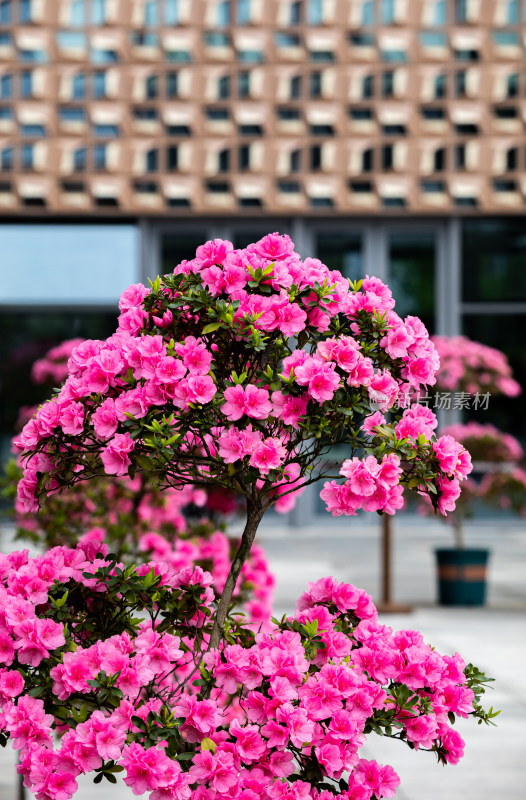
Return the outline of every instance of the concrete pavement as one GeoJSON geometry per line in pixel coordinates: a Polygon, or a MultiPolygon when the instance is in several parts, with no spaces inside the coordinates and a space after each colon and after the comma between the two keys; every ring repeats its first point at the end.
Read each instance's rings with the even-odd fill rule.
{"type": "MultiPolygon", "coordinates": [[[[396,795],[398,800],[521,800],[526,796],[526,677],[526,528],[523,522],[492,520],[467,524],[467,546],[489,546],[492,550],[488,604],[483,608],[446,609],[435,606],[436,593],[432,549],[437,546],[449,546],[451,534],[445,526],[432,520],[399,514],[394,524],[394,601],[412,604],[414,610],[410,614],[383,615],[382,622],[396,628],[413,628],[422,632],[427,640],[442,652],[459,652],[496,679],[494,690],[487,695],[487,704],[502,709],[496,727],[478,726],[469,719],[457,725],[467,744],[465,756],[458,765],[442,768],[428,752],[417,753],[398,742],[373,736],[362,751],[363,756],[391,764],[400,775],[401,783],[396,795]]],[[[290,611],[308,582],[329,574],[365,588],[376,601],[379,597],[380,527],[378,517],[370,515],[353,519],[314,518],[313,524],[299,529],[290,528],[279,516],[268,516],[257,536],[265,548],[277,580],[275,607],[278,614],[290,611]]],[[[83,781],[76,800],[130,800],[133,796],[121,782],[115,787],[94,784],[90,781],[83,781]]],[[[0,800],[15,800],[14,759],[12,750],[0,750],[0,800]]],[[[13,549],[7,531],[0,550],[13,549]]]]}

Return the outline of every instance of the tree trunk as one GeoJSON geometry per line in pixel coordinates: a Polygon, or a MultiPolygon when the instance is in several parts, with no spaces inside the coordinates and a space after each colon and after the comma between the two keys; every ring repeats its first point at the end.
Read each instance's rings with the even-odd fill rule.
{"type": "Polygon", "coordinates": [[[247,500],[247,519],[238,550],[233,560],[216,612],[209,645],[209,649],[218,647],[224,632],[224,627],[232,597],[240,572],[250,552],[258,527],[263,515],[263,511],[259,505],[255,505],[251,500],[247,500]]]}
{"type": "Polygon", "coordinates": [[[464,548],[463,519],[462,515],[455,515],[454,520],[454,533],[455,543],[456,549],[461,550],[465,549],[464,548]]]}

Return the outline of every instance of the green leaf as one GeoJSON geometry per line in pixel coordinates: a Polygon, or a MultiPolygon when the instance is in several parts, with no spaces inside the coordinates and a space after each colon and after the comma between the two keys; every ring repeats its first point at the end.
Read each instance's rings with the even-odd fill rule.
{"type": "Polygon", "coordinates": [[[221,325],[221,321],[213,323],[211,323],[207,325],[203,328],[202,333],[204,335],[212,332],[218,329],[221,325]]]}

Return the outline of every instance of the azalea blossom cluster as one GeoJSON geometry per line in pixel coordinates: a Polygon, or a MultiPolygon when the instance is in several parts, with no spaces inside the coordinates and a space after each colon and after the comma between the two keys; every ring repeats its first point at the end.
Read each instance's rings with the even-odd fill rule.
{"type": "MultiPolygon", "coordinates": [[[[310,482],[331,475],[328,457],[334,443],[347,444],[351,460],[359,455],[368,439],[362,424],[370,412],[391,410],[395,423],[402,413],[394,407],[399,393],[433,385],[439,358],[423,324],[415,317],[399,318],[390,289],[374,276],[354,284],[313,258],[300,259],[289,237],[271,234],[242,250],[235,250],[230,242],[217,239],[198,247],[194,260],[183,262],[148,289],[139,283],[122,293],[118,331],[105,341],[86,341],[74,349],[68,362],[69,376],[60,391],[27,423],[16,442],[24,458],[24,476],[19,485],[19,498],[29,512],[37,509],[38,499],[74,482],[100,474],[120,476],[140,470],[153,471],[166,486],[213,484],[245,494],[256,517],[273,503],[310,482]]],[[[438,502],[444,487],[447,494],[450,470],[443,471],[431,438],[412,443],[411,480],[438,502]]],[[[397,484],[407,487],[404,444],[377,432],[370,455],[377,457],[387,444],[400,461],[397,484]]],[[[401,505],[401,491],[391,484],[388,492],[376,494],[378,510],[391,513],[401,505]]],[[[368,494],[360,507],[372,506],[368,494]]]]}
{"type": "Polygon", "coordinates": [[[225,797],[237,800],[256,795],[265,799],[329,800],[335,796],[350,800],[392,797],[400,780],[392,768],[361,757],[360,751],[371,731],[393,736],[415,748],[433,750],[441,762],[458,763],[465,745],[452,725],[457,716],[491,719],[478,703],[486,678],[457,654],[442,656],[414,631],[396,632],[378,623],[375,607],[366,592],[328,577],[308,586],[294,615],[275,622],[269,631],[254,634],[235,618],[229,618],[229,635],[219,649],[205,651],[211,627],[212,577],[196,566],[177,571],[155,563],[126,569],[92,543],[72,549],[57,547],[32,560],[25,550],[0,557],[1,629],[0,666],[0,735],[20,751],[19,771],[38,800],[67,800],[76,793],[78,775],[92,773],[96,783],[105,778],[114,783],[118,772],[136,795],[148,792],[151,800],[214,800],[225,797]]]}
{"type": "Polygon", "coordinates": [[[437,387],[439,391],[452,391],[461,390],[471,394],[482,393],[501,394],[511,397],[517,397],[523,389],[512,376],[512,369],[505,354],[498,350],[463,336],[448,337],[444,336],[433,336],[432,339],[440,358],[440,370],[437,375],[437,387]]]}
{"type": "MultiPolygon", "coordinates": [[[[462,518],[472,516],[474,503],[480,503],[515,512],[523,516],[526,512],[526,474],[519,464],[524,458],[524,451],[518,440],[510,434],[502,433],[494,425],[470,422],[446,427],[442,438],[461,443],[469,452],[473,460],[477,477],[466,480],[462,486],[462,492],[451,515],[445,521],[459,525],[462,518]]],[[[419,507],[421,513],[431,513],[433,509],[425,495],[419,507]]]]}

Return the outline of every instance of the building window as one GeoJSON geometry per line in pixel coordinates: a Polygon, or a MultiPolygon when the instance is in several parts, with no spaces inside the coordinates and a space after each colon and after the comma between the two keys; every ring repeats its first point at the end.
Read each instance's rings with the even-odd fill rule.
{"type": "Polygon", "coordinates": [[[230,96],[230,75],[225,75],[220,77],[218,81],[217,94],[218,99],[228,99],[230,96]]]}
{"type": "Polygon", "coordinates": [[[322,72],[312,72],[310,75],[310,98],[317,98],[321,97],[322,91],[322,72]]]}
{"type": "Polygon", "coordinates": [[[455,22],[458,24],[462,24],[468,22],[468,0],[455,0],[455,22]]]}
{"type": "Polygon", "coordinates": [[[86,36],[84,33],[73,31],[59,31],[56,35],[57,43],[60,48],[66,50],[70,49],[75,50],[84,50],[86,46],[86,36]]]}
{"type": "Polygon", "coordinates": [[[264,63],[264,55],[262,51],[256,50],[241,50],[237,53],[239,62],[250,63],[257,63],[261,64],[264,63]]]}
{"type": "Polygon", "coordinates": [[[22,144],[21,149],[21,166],[23,170],[29,170],[33,169],[34,165],[34,148],[33,144],[22,144]]]}
{"type": "Polygon", "coordinates": [[[454,50],[454,56],[455,60],[459,61],[470,62],[478,62],[480,57],[479,51],[475,50],[454,50]]]}
{"type": "Polygon", "coordinates": [[[295,48],[301,46],[301,37],[297,34],[280,31],[275,34],[275,42],[277,47],[282,48],[295,48]]]}
{"type": "Polygon", "coordinates": [[[506,88],[506,94],[508,98],[517,97],[519,93],[519,75],[516,73],[507,77],[506,88]]]}
{"type": "Polygon", "coordinates": [[[375,22],[374,4],[374,0],[367,0],[362,4],[361,21],[362,26],[373,26],[375,22]]]}
{"type": "Polygon", "coordinates": [[[158,96],[158,75],[151,75],[146,78],[145,85],[145,95],[147,99],[156,99],[158,96]]]}
{"type": "Polygon", "coordinates": [[[403,136],[407,135],[407,130],[405,125],[399,124],[390,124],[382,126],[382,134],[385,136],[403,136]]]}
{"type": "Polygon", "coordinates": [[[91,21],[92,25],[97,26],[103,25],[106,19],[106,8],[105,6],[106,0],[91,0],[91,21]]]}
{"type": "Polygon", "coordinates": [[[309,131],[311,136],[334,136],[334,127],[329,124],[314,124],[309,126],[309,131]]]}
{"type": "Polygon", "coordinates": [[[290,172],[292,173],[301,172],[302,153],[303,152],[299,149],[292,151],[290,155],[290,172]]]}
{"type": "Polygon", "coordinates": [[[93,97],[96,99],[100,99],[106,97],[106,71],[96,71],[93,75],[93,97]]]}
{"type": "Polygon", "coordinates": [[[86,113],[84,108],[78,107],[60,107],[59,110],[59,117],[61,122],[84,122],[86,117],[86,113]]]}
{"type": "Polygon", "coordinates": [[[4,99],[11,99],[13,92],[13,76],[10,74],[5,74],[0,77],[0,97],[4,99]]]}
{"type": "Polygon", "coordinates": [[[250,149],[249,145],[243,145],[239,147],[238,154],[238,168],[239,172],[248,170],[250,167],[250,149]]]}
{"type": "Polygon", "coordinates": [[[434,3],[432,25],[439,27],[443,27],[447,25],[447,0],[438,0],[434,3]]]}
{"type": "Polygon", "coordinates": [[[21,125],[20,130],[21,136],[25,137],[38,139],[46,137],[46,129],[44,125],[40,124],[24,124],[26,125],[21,125]]]}
{"type": "Polygon", "coordinates": [[[518,109],[514,106],[509,106],[507,107],[494,107],[493,112],[494,116],[498,119],[505,119],[503,120],[516,119],[518,116],[518,109]]]}
{"type": "Polygon", "coordinates": [[[282,107],[277,109],[276,108],[277,116],[279,121],[297,121],[301,119],[301,112],[299,108],[292,108],[282,107]]]}
{"type": "Polygon", "coordinates": [[[5,172],[7,171],[11,171],[13,167],[13,147],[8,147],[1,150],[0,157],[0,169],[5,172]]]}
{"type": "Polygon", "coordinates": [[[191,136],[191,128],[187,125],[167,125],[166,128],[166,135],[171,136],[184,137],[191,136]]]}
{"type": "Polygon", "coordinates": [[[219,26],[228,26],[230,23],[230,0],[221,0],[217,7],[217,15],[216,24],[219,26]]]}
{"type": "Polygon", "coordinates": [[[382,73],[382,97],[392,97],[394,93],[394,73],[391,71],[382,73]]]}
{"type": "Polygon", "coordinates": [[[395,0],[381,0],[380,7],[381,24],[385,25],[389,25],[394,23],[395,19],[395,0]]]}
{"type": "Polygon", "coordinates": [[[157,0],[148,0],[144,6],[144,25],[148,27],[156,27],[159,23],[158,4],[157,0]]]}
{"type": "Polygon", "coordinates": [[[145,167],[147,173],[157,172],[158,168],[159,159],[158,158],[158,150],[155,148],[146,152],[145,167]]]}
{"type": "Polygon", "coordinates": [[[239,126],[238,130],[240,136],[244,136],[259,137],[263,136],[263,127],[258,124],[243,124],[239,126]]]}
{"type": "Polygon", "coordinates": [[[519,0],[508,0],[506,10],[506,24],[511,25],[518,25],[520,21],[519,6],[519,0]]]}
{"type": "Polygon", "coordinates": [[[310,25],[321,25],[323,22],[323,0],[308,0],[307,11],[307,23],[310,25]]]}
{"type": "Polygon", "coordinates": [[[310,52],[310,61],[314,62],[333,63],[336,59],[335,53],[331,51],[319,50],[314,50],[310,52]]]}
{"type": "Polygon", "coordinates": [[[236,16],[238,25],[246,25],[250,23],[251,19],[251,0],[237,0],[236,16]]]}
{"type": "Polygon", "coordinates": [[[72,99],[81,100],[85,98],[86,94],[86,75],[83,73],[79,73],[74,75],[72,79],[72,89],[71,93],[72,99]]]}
{"type": "Polygon", "coordinates": [[[75,0],[70,4],[70,9],[69,22],[71,26],[84,26],[86,23],[86,7],[85,0],[75,0]]]}
{"type": "Polygon", "coordinates": [[[3,0],[0,3],[0,24],[5,25],[10,24],[11,20],[11,0],[3,0]]]}
{"type": "Polygon", "coordinates": [[[8,106],[0,106],[0,120],[12,120],[13,118],[13,109],[8,106]]]}
{"type": "Polygon", "coordinates": [[[290,8],[290,12],[289,25],[297,25],[301,24],[302,14],[302,4],[301,0],[291,3],[290,8]]]}
{"type": "Polygon", "coordinates": [[[94,166],[95,170],[105,170],[107,162],[106,159],[106,151],[107,149],[105,144],[96,144],[93,151],[94,157],[94,166]]]}
{"type": "Polygon", "coordinates": [[[173,25],[177,24],[179,20],[178,5],[178,0],[164,0],[164,23],[168,25],[173,25]]]}
{"type": "Polygon", "coordinates": [[[493,179],[493,187],[494,191],[499,193],[504,192],[513,192],[517,191],[517,182],[514,180],[509,180],[493,179]]]}
{"type": "Polygon", "coordinates": [[[442,99],[446,97],[447,91],[447,76],[444,74],[440,74],[435,77],[434,84],[434,99],[442,99]]]}
{"type": "Polygon", "coordinates": [[[434,153],[433,162],[434,160],[433,169],[434,172],[441,172],[445,170],[446,162],[446,152],[445,148],[438,148],[434,153]]]}
{"type": "Polygon", "coordinates": [[[115,138],[120,136],[120,130],[118,125],[112,124],[95,124],[93,127],[93,135],[97,137],[106,138],[115,138]]]}
{"type": "Polygon", "coordinates": [[[173,171],[177,171],[178,167],[178,146],[169,146],[166,152],[166,156],[167,170],[172,172],[173,171]]]}
{"type": "Polygon", "coordinates": [[[427,107],[422,107],[421,110],[421,115],[423,120],[428,121],[437,121],[445,119],[445,112],[443,108],[427,107]]]}
{"type": "Polygon", "coordinates": [[[454,151],[455,160],[454,166],[456,170],[464,170],[466,166],[466,147],[463,143],[455,146],[454,151]]]}
{"type": "Polygon", "coordinates": [[[384,145],[382,148],[382,168],[385,172],[393,169],[393,145],[384,145]]]}
{"type": "Polygon", "coordinates": [[[178,93],[178,72],[168,72],[166,75],[166,96],[169,98],[177,97],[178,93]]]}
{"type": "Polygon", "coordinates": [[[371,108],[349,108],[349,115],[352,120],[357,122],[372,121],[373,119],[373,113],[371,108]]]}
{"type": "Polygon", "coordinates": [[[31,21],[31,0],[19,0],[19,23],[27,23],[31,21]]]}
{"type": "Polygon", "coordinates": [[[310,167],[311,171],[315,171],[321,169],[322,163],[322,145],[312,145],[310,148],[310,167]]]}
{"type": "Polygon", "coordinates": [[[73,168],[75,172],[84,172],[86,168],[86,148],[79,148],[74,150],[73,155],[73,168]]]}
{"type": "Polygon", "coordinates": [[[455,74],[455,97],[466,97],[466,71],[456,71],[455,74]]]}
{"type": "Polygon", "coordinates": [[[300,99],[302,94],[302,76],[292,76],[290,83],[290,99],[292,100],[296,99],[300,99]]]}
{"type": "Polygon", "coordinates": [[[219,152],[218,157],[218,172],[222,173],[229,172],[230,168],[230,149],[224,149],[219,152]]]}
{"type": "Polygon", "coordinates": [[[277,187],[278,191],[282,193],[293,194],[299,193],[301,190],[301,185],[299,181],[278,180],[277,187]]]}
{"type": "Polygon", "coordinates": [[[366,75],[362,80],[362,90],[361,94],[363,99],[371,99],[374,95],[374,75],[366,75]]]}
{"type": "Polygon", "coordinates": [[[134,191],[141,194],[156,194],[158,190],[158,186],[156,182],[152,181],[140,181],[134,181],[133,187],[134,191]]]}
{"type": "Polygon", "coordinates": [[[111,63],[119,63],[119,55],[117,51],[109,49],[105,49],[93,48],[91,51],[91,61],[96,64],[111,63]]]}
{"type": "Polygon", "coordinates": [[[310,197],[309,202],[310,206],[314,208],[333,208],[334,204],[333,199],[329,197],[310,197]]]}
{"type": "Polygon", "coordinates": [[[428,194],[441,193],[445,192],[445,182],[443,181],[422,180],[420,185],[422,193],[428,194]]]}
{"type": "Polygon", "coordinates": [[[207,181],[205,184],[205,188],[207,192],[217,194],[224,194],[230,192],[230,183],[226,182],[207,181]]]}
{"type": "Polygon", "coordinates": [[[515,147],[508,149],[506,153],[506,172],[517,170],[518,162],[518,149],[515,147]]]}
{"type": "Polygon", "coordinates": [[[230,118],[230,113],[228,108],[206,108],[205,112],[207,120],[215,122],[216,121],[228,121],[230,118]]]}
{"type": "Polygon", "coordinates": [[[238,73],[238,96],[241,100],[250,96],[250,72],[246,71],[238,73]]]}
{"type": "Polygon", "coordinates": [[[22,98],[31,97],[32,95],[32,71],[23,71],[20,75],[20,94],[22,98]]]}

